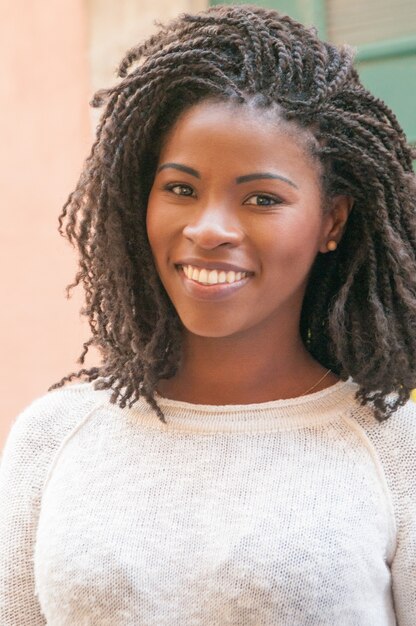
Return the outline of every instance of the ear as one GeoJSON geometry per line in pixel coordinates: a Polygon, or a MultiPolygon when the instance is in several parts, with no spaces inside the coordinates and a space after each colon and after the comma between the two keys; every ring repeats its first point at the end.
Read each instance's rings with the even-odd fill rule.
{"type": "Polygon", "coordinates": [[[330,208],[326,210],[324,215],[322,237],[321,244],[319,248],[320,252],[325,253],[336,248],[336,245],[332,244],[335,247],[328,247],[328,242],[335,242],[337,245],[341,239],[350,213],[354,203],[352,196],[342,195],[337,195],[332,198],[330,208]]]}

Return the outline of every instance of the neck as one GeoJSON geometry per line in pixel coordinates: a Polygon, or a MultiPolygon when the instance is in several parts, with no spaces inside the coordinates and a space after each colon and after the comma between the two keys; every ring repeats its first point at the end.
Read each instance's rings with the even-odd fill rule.
{"type": "MultiPolygon", "coordinates": [[[[244,334],[218,338],[197,336],[186,331],[184,338],[183,358],[179,369],[173,378],[158,382],[161,395],[174,399],[201,404],[249,404],[299,396],[303,394],[325,374],[326,370],[312,358],[305,348],[298,332],[290,332],[270,334],[252,332],[249,337],[244,334]]],[[[313,391],[317,391],[334,383],[339,379],[330,373],[313,391]]]]}

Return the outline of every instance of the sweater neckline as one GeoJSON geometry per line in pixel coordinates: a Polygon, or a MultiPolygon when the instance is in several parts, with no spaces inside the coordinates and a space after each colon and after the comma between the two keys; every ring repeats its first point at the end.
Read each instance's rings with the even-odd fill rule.
{"type": "Polygon", "coordinates": [[[358,387],[350,378],[346,381],[340,381],[320,391],[298,397],[251,404],[234,405],[212,405],[196,404],[167,398],[155,393],[155,399],[165,416],[167,424],[160,422],[144,399],[140,403],[139,410],[147,425],[164,429],[211,434],[229,432],[243,432],[248,433],[292,430],[320,425],[350,412],[358,387]]]}

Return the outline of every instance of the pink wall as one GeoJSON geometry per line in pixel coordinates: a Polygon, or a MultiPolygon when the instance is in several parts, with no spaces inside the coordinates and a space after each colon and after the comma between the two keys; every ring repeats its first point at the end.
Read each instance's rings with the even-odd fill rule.
{"type": "Polygon", "coordinates": [[[0,178],[2,205],[0,260],[2,303],[0,310],[1,379],[0,410],[0,449],[14,417],[34,398],[46,392],[48,386],[77,367],[76,361],[88,332],[86,325],[80,323],[78,312],[81,305],[81,293],[76,294],[70,302],[65,299],[64,286],[72,280],[75,270],[75,253],[57,233],[57,218],[61,207],[75,183],[91,141],[90,119],[88,103],[90,95],[85,4],[82,0],[44,0],[40,3],[21,0],[0,0],[0,104],[2,113],[0,117],[0,178]]]}

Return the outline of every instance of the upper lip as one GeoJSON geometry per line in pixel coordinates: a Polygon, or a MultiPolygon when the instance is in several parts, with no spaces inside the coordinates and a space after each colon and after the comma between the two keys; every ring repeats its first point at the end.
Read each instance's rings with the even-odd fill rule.
{"type": "Polygon", "coordinates": [[[239,266],[233,264],[225,261],[219,261],[207,260],[195,258],[187,258],[176,261],[174,264],[183,266],[186,265],[191,265],[195,267],[208,269],[213,270],[243,272],[254,274],[252,270],[239,266]]]}

